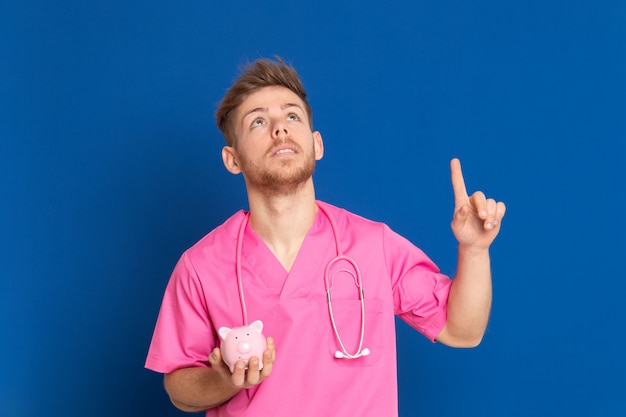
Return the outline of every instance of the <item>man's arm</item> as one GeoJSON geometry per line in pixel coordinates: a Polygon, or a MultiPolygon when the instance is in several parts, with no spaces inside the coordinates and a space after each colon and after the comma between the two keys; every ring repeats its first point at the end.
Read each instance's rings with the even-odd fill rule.
{"type": "Polygon", "coordinates": [[[459,247],[457,274],[452,283],[449,294],[447,312],[447,321],[445,327],[437,337],[438,341],[452,347],[475,347],[481,342],[488,322],[491,305],[492,289],[488,250],[473,250],[469,248],[459,247]]]}
{"type": "Polygon", "coordinates": [[[506,210],[504,203],[489,199],[481,192],[474,193],[470,198],[467,194],[459,160],[454,158],[451,163],[451,170],[455,201],[455,210],[451,226],[454,234],[459,243],[457,273],[452,284],[448,300],[448,313],[446,325],[436,339],[447,345],[457,347],[476,347],[482,339],[488,322],[492,297],[492,290],[489,247],[499,232],[502,219],[506,210]]]}
{"type": "Polygon", "coordinates": [[[264,353],[263,362],[263,369],[259,371],[259,358],[251,358],[248,365],[249,369],[245,370],[244,361],[238,361],[232,374],[229,369],[222,360],[220,349],[216,347],[208,358],[212,368],[191,367],[179,369],[164,376],[164,384],[171,401],[180,410],[188,412],[197,412],[213,408],[227,401],[243,389],[249,388],[260,383],[271,374],[275,356],[275,349],[273,339],[267,338],[267,349],[264,353]]]}
{"type": "Polygon", "coordinates": [[[218,372],[211,368],[207,368],[194,367],[180,369],[164,376],[164,385],[172,403],[178,408],[183,411],[190,412],[197,412],[209,409],[217,406],[225,402],[234,396],[240,390],[233,387],[226,383],[218,372]]]}

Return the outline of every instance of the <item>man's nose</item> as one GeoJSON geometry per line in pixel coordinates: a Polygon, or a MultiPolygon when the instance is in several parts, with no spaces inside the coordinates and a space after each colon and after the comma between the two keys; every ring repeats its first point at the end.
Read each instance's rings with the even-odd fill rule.
{"type": "Polygon", "coordinates": [[[272,133],[273,131],[273,137],[277,139],[280,139],[288,135],[288,130],[286,125],[284,121],[276,121],[273,126],[272,133]]]}

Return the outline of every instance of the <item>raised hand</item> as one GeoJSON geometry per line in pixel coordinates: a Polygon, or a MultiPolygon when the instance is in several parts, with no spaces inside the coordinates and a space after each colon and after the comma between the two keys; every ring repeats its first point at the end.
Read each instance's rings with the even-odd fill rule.
{"type": "Polygon", "coordinates": [[[466,247],[485,248],[489,247],[499,232],[501,224],[506,208],[504,202],[497,202],[493,199],[487,199],[484,193],[480,191],[468,196],[459,160],[455,158],[451,162],[451,177],[454,194],[455,204],[453,219],[451,225],[452,230],[459,244],[466,247]]]}

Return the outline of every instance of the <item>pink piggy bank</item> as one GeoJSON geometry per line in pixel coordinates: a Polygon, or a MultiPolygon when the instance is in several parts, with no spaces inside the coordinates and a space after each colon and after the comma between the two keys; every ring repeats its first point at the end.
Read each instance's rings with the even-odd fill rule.
{"type": "Polygon", "coordinates": [[[224,362],[229,366],[231,372],[233,372],[235,364],[238,360],[243,360],[247,369],[249,359],[253,357],[259,358],[259,369],[263,369],[263,363],[262,361],[263,353],[267,348],[266,338],[262,335],[263,324],[259,319],[246,326],[239,327],[232,329],[223,326],[217,331],[222,341],[220,348],[224,362]]]}

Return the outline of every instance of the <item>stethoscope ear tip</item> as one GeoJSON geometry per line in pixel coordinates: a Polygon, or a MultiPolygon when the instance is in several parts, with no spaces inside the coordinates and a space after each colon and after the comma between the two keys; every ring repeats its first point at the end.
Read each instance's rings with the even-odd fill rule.
{"type": "Polygon", "coordinates": [[[363,350],[362,348],[361,354],[362,356],[366,356],[370,354],[370,350],[368,348],[364,348],[363,350]]]}

